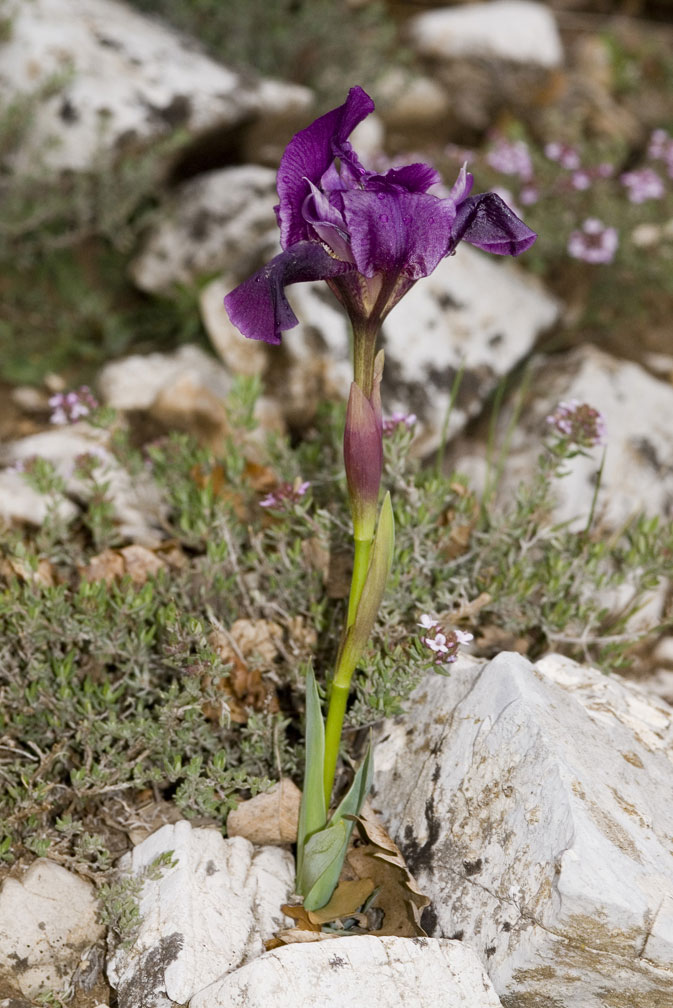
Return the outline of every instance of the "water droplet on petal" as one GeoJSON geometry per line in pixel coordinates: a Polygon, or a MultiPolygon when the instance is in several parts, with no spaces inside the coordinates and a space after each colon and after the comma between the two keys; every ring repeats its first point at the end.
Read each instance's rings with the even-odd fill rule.
{"type": "Polygon", "coordinates": [[[385,199],[385,195],[383,192],[379,192],[377,195],[379,200],[383,200],[385,199]]]}
{"type": "Polygon", "coordinates": [[[388,215],[384,214],[380,214],[382,215],[379,215],[379,220],[384,223],[388,223],[389,219],[388,215]]]}

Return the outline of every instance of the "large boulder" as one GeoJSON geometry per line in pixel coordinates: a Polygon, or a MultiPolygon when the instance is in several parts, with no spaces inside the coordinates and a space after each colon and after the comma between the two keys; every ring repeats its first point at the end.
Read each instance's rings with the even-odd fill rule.
{"type": "MultiPolygon", "coordinates": [[[[519,483],[529,481],[536,467],[542,440],[551,430],[545,418],[552,414],[560,401],[586,403],[600,411],[606,420],[605,455],[596,510],[596,520],[611,530],[622,528],[636,513],[673,519],[673,443],[670,434],[673,423],[673,388],[669,382],[655,378],[638,364],[617,359],[589,345],[552,357],[539,357],[534,361],[517,403],[503,410],[498,422],[499,437],[507,439],[507,454],[502,487],[503,498],[509,498],[519,483]]],[[[599,447],[570,461],[563,467],[567,474],[557,484],[557,502],[553,521],[574,523],[574,527],[584,527],[596,490],[596,476],[602,453],[599,447]]],[[[456,463],[479,487],[481,462],[485,455],[484,444],[471,440],[460,448],[456,463]]]]}
{"type": "Polygon", "coordinates": [[[133,849],[120,863],[121,874],[140,881],[140,924],[135,935],[120,942],[108,961],[108,976],[125,1008],[143,1008],[148,1005],[186,1004],[199,991],[222,976],[263,953],[265,940],[288,923],[279,907],[290,897],[294,880],[294,860],[288,851],[277,847],[256,848],[242,837],[226,839],[215,829],[193,827],[183,820],[164,826],[133,849]]]}
{"type": "Polygon", "coordinates": [[[131,268],[132,279],[142,290],[153,293],[168,293],[182,285],[191,286],[201,278],[218,273],[235,265],[243,273],[248,267],[251,271],[257,261],[276,254],[278,243],[278,230],[272,209],[278,200],[276,192],[276,173],[271,169],[256,165],[244,165],[208,172],[186,182],[176,190],[131,268]]]}
{"type": "Polygon", "coordinates": [[[98,918],[99,907],[92,884],[48,859],[37,859],[21,879],[13,877],[6,878],[0,889],[0,988],[6,991],[8,986],[28,1000],[65,991],[72,981],[81,959],[104,934],[104,929],[98,918]]]}
{"type": "Polygon", "coordinates": [[[273,81],[247,80],[206,56],[193,41],[115,0],[33,0],[12,5],[9,38],[0,47],[0,82],[5,102],[45,91],[36,106],[15,164],[17,170],[31,170],[40,165],[55,171],[92,169],[126,150],[145,149],[180,128],[187,143],[217,133],[223,138],[231,131],[264,119],[267,125],[282,121],[284,141],[306,116],[313,97],[305,88],[273,81]]]}
{"type": "Polygon", "coordinates": [[[476,956],[458,942],[365,935],[284,947],[264,955],[208,987],[192,999],[190,1008],[312,1008],[315,1004],[325,1008],[339,1008],[351,1004],[365,1004],[370,1008],[430,1008],[499,1008],[500,1003],[476,956]]]}
{"type": "Polygon", "coordinates": [[[411,22],[410,35],[413,46],[419,55],[449,60],[461,57],[494,58],[515,63],[530,64],[548,68],[561,66],[563,58],[562,44],[554,16],[546,5],[528,0],[494,0],[492,2],[442,8],[417,15],[411,22]]]}
{"type": "Polygon", "coordinates": [[[459,938],[478,953],[507,1008],[547,1005],[562,1008],[673,1004],[673,805],[672,801],[673,709],[640,689],[559,656],[548,656],[534,665],[518,654],[503,653],[488,663],[462,658],[452,668],[450,677],[428,677],[410,700],[411,713],[386,724],[376,748],[375,802],[421,888],[433,901],[422,922],[433,936],[459,938]]]}

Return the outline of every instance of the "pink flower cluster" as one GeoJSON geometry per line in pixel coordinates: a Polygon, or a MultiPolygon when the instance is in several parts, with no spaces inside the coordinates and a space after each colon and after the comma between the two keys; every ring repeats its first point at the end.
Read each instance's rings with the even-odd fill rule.
{"type": "MultiPolygon", "coordinates": [[[[528,146],[523,140],[511,141],[498,135],[486,156],[487,163],[493,168],[501,173],[518,177],[522,184],[518,198],[522,205],[533,205],[539,199],[539,193],[534,178],[534,170],[528,146]]],[[[505,200],[511,208],[512,202],[511,198],[505,200]]]]}
{"type": "Polygon", "coordinates": [[[665,163],[669,177],[673,178],[673,139],[667,131],[663,129],[656,129],[651,135],[648,147],[648,157],[653,160],[660,160],[665,163]]]}
{"type": "Polygon", "coordinates": [[[473,640],[473,634],[456,629],[449,631],[443,630],[438,621],[433,619],[428,614],[423,614],[418,625],[428,632],[421,639],[422,643],[433,652],[435,664],[450,664],[457,660],[459,646],[467,644],[473,640]]]}
{"type": "Polygon", "coordinates": [[[294,503],[303,497],[310,486],[310,481],[302,481],[298,478],[292,483],[286,482],[280,485],[272,492],[266,495],[258,504],[264,508],[270,508],[282,506],[288,503],[294,503]]]}
{"type": "Polygon", "coordinates": [[[382,427],[382,431],[384,435],[392,435],[402,424],[408,431],[417,423],[417,418],[414,413],[406,414],[399,412],[394,412],[390,418],[383,420],[382,427]]]}
{"type": "Polygon", "coordinates": [[[661,199],[665,194],[665,188],[663,180],[658,173],[648,167],[621,174],[620,180],[627,190],[629,201],[634,204],[640,204],[650,199],[661,199]]]}
{"type": "Polygon", "coordinates": [[[545,154],[549,160],[559,164],[570,173],[570,184],[573,189],[580,191],[588,190],[597,179],[609,178],[614,173],[614,166],[608,162],[603,162],[595,166],[587,168],[582,166],[579,154],[573,147],[558,142],[552,141],[545,146],[545,154]]]}
{"type": "Polygon", "coordinates": [[[74,422],[89,415],[99,405],[88,386],[81,386],[78,390],[65,393],[57,393],[49,398],[48,403],[52,410],[49,422],[56,425],[63,425],[74,422]]]}
{"type": "Polygon", "coordinates": [[[576,398],[569,401],[560,401],[554,412],[546,417],[546,421],[558,434],[574,443],[579,447],[589,448],[604,444],[606,439],[606,429],[605,418],[598,410],[586,403],[581,403],[576,398]]]}
{"type": "Polygon", "coordinates": [[[593,264],[606,264],[613,261],[619,242],[618,230],[611,226],[607,226],[597,218],[587,218],[582,224],[580,229],[574,230],[569,237],[567,247],[568,254],[572,257],[593,264]]]}

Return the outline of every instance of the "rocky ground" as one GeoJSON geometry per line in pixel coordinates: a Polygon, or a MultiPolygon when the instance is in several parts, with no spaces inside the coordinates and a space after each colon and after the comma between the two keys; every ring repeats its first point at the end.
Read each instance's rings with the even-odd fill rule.
{"type": "MultiPolygon", "coordinates": [[[[38,632],[36,612],[68,591],[101,591],[142,625],[148,583],[190,584],[208,618],[208,647],[225,665],[227,718],[250,731],[240,776],[222,784],[216,759],[208,771],[209,804],[183,769],[109,783],[87,748],[52,781],[47,772],[61,759],[58,741],[42,743],[19,717],[0,720],[0,771],[15,802],[0,840],[0,997],[7,1008],[28,1004],[248,1006],[335,1005],[364,995],[373,1004],[457,1004],[482,1008],[673,1006],[673,880],[671,802],[673,423],[670,260],[673,253],[673,25],[666,3],[499,0],[488,4],[390,4],[386,14],[397,41],[369,83],[378,109],[352,140],[370,164],[433,160],[450,186],[466,156],[482,189],[497,187],[541,235],[529,258],[502,264],[465,245],[408,294],[384,324],[384,411],[415,419],[408,438],[410,457],[448,480],[435,571],[476,553],[479,526],[467,498],[483,501],[494,539],[500,523],[511,541],[486,573],[506,601],[468,594],[445,606],[476,640],[448,677],[427,673],[398,717],[370,716],[377,738],[373,812],[390,834],[360,838],[373,877],[387,857],[399,875],[376,883],[384,902],[361,901],[318,922],[281,911],[292,899],[298,768],[292,757],[302,705],[297,668],[318,647],[329,653],[329,617],[315,616],[325,599],[340,605],[338,530],[326,535],[329,492],[320,497],[301,553],[321,598],[298,614],[264,609],[250,556],[274,527],[259,500],[299,493],[267,448],[268,437],[288,438],[308,466],[320,419],[325,402],[343,402],[350,384],[349,333],[337,303],[318,283],[294,287],[291,300],[300,323],[279,348],[244,341],[221,308],[224,294],[277,251],[275,170],[288,138],[325,108],[327,87],[353,85],[345,67],[307,83],[298,69],[281,81],[228,65],[147,13],[110,0],[38,0],[21,6],[8,0],[0,63],[7,114],[0,186],[8,212],[0,237],[7,305],[0,421],[0,541],[7,668],[0,691],[11,711],[38,632]],[[605,418],[605,449],[574,454],[524,549],[500,514],[539,474],[542,444],[559,402],[588,403],[605,418]],[[227,500],[252,537],[218,590],[244,601],[221,622],[208,562],[225,564],[203,514],[184,503],[193,489],[227,500]],[[163,485],[155,478],[166,437],[177,430],[205,452],[191,464],[191,488],[169,506],[170,447],[163,485]],[[561,530],[579,544],[572,564],[560,551],[535,572],[557,600],[534,617],[539,584],[527,584],[522,556],[561,530]],[[257,715],[288,718],[287,742],[251,752],[257,715]],[[253,418],[231,420],[242,376],[257,387],[253,418]],[[246,822],[228,811],[264,783],[246,822]],[[46,821],[65,841],[42,846],[46,821]],[[293,937],[265,951],[280,931],[293,937]],[[614,569],[639,576],[618,584],[614,569]],[[102,834],[105,853],[85,841],[102,834]],[[560,615],[564,593],[576,608],[560,615]]],[[[113,640],[102,657],[64,610],[54,609],[77,649],[84,720],[122,659],[113,640]]],[[[179,672],[220,704],[203,672],[205,631],[178,626],[166,601],[147,620],[171,634],[179,672]]],[[[122,761],[140,763],[166,725],[158,699],[122,761]]],[[[141,699],[150,687],[150,628],[127,658],[141,699]]],[[[69,693],[67,659],[53,642],[54,698],[69,693]]],[[[422,519],[422,491],[391,465],[400,489],[422,519]]],[[[451,583],[436,574],[435,597],[451,599],[451,583]]],[[[207,708],[190,693],[175,709],[207,708]]],[[[104,727],[109,696],[91,723],[104,727]]]]}

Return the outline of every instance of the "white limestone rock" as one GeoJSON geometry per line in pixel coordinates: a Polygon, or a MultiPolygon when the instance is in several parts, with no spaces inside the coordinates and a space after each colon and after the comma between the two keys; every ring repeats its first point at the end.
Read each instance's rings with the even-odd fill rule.
{"type": "Polygon", "coordinates": [[[0,987],[3,980],[31,1000],[41,994],[65,992],[78,967],[81,956],[104,935],[104,929],[98,920],[98,904],[92,884],[47,859],[38,859],[31,866],[21,880],[12,877],[5,879],[0,890],[0,987]]]}
{"type": "Polygon", "coordinates": [[[179,188],[142,250],[131,266],[131,274],[134,281],[142,290],[154,293],[167,293],[177,285],[191,284],[200,277],[235,268],[245,273],[246,263],[252,272],[255,262],[276,254],[279,236],[272,209],[278,200],[276,192],[276,174],[273,170],[256,165],[245,165],[205,173],[189,181],[179,188]]]}
{"type": "Polygon", "coordinates": [[[117,948],[108,961],[108,978],[125,1008],[141,1008],[173,1002],[184,1005],[199,991],[228,972],[235,969],[264,952],[264,941],[288,923],[279,908],[291,896],[294,879],[294,862],[288,851],[274,847],[256,848],[241,836],[225,840],[215,829],[194,828],[185,820],[163,827],[142,842],[120,861],[121,872],[138,875],[168,851],[175,866],[161,869],[161,878],[145,880],[139,906],[142,924],[131,949],[117,948]]]}
{"type": "Polygon", "coordinates": [[[125,150],[143,148],[180,127],[191,142],[195,137],[218,130],[224,131],[260,117],[295,119],[306,115],[313,98],[307,89],[278,82],[243,83],[241,77],[207,57],[193,41],[115,0],[33,0],[14,4],[10,37],[0,48],[0,83],[6,99],[32,93],[47,82],[61,78],[52,95],[39,103],[15,166],[19,170],[33,169],[39,163],[54,171],[91,169],[101,158],[125,150]]]}
{"type": "MultiPolygon", "coordinates": [[[[530,351],[539,335],[554,323],[559,311],[556,301],[515,263],[499,261],[463,243],[454,255],[442,261],[432,275],[421,279],[397,305],[383,324],[381,344],[385,349],[383,396],[386,412],[411,411],[420,419],[415,450],[427,454],[439,446],[456,374],[463,368],[463,376],[449,424],[449,436],[461,429],[469,418],[477,415],[502,376],[507,373],[530,351]]],[[[319,402],[326,397],[346,398],[352,378],[349,326],[347,317],[324,283],[299,284],[288,287],[288,297],[301,324],[284,334],[282,348],[247,341],[229,321],[221,300],[237,283],[226,276],[202,292],[203,321],[216,351],[232,368],[248,344],[252,344],[247,358],[253,373],[264,374],[267,393],[276,396],[290,424],[301,424],[311,418],[319,402]]]]}
{"type": "MultiPolygon", "coordinates": [[[[232,386],[232,368],[224,366],[197,346],[186,345],[169,354],[157,353],[130,356],[107,364],[99,374],[97,384],[104,402],[121,411],[143,411],[167,429],[185,431],[215,451],[223,450],[232,432],[226,401],[232,386]]],[[[286,430],[278,404],[263,395],[255,403],[254,416],[259,427],[246,437],[246,448],[254,455],[257,443],[264,440],[266,431],[282,433],[286,430]]]]}
{"type": "Polygon", "coordinates": [[[23,523],[38,527],[42,525],[49,515],[53,515],[61,522],[66,524],[73,520],[79,512],[77,506],[61,494],[44,494],[30,486],[22,472],[15,469],[0,470],[0,521],[8,523],[23,523]]]}
{"type": "Polygon", "coordinates": [[[554,68],[562,65],[563,55],[561,40],[553,13],[544,4],[527,0],[494,0],[487,3],[473,3],[465,6],[449,7],[423,13],[412,19],[410,26],[410,36],[413,47],[419,55],[448,60],[464,57],[506,60],[513,63],[530,64],[546,68],[554,68]]]}
{"type": "MultiPolygon", "coordinates": [[[[673,424],[673,388],[669,382],[656,379],[637,364],[617,359],[591,346],[582,346],[564,355],[539,359],[534,363],[518,421],[509,440],[502,492],[508,496],[521,481],[529,480],[540,451],[540,441],[549,431],[546,419],[560,401],[576,399],[597,409],[604,415],[606,423],[606,453],[595,517],[609,529],[618,529],[637,513],[673,518],[673,441],[670,435],[673,424]]],[[[594,496],[596,473],[602,457],[602,448],[596,448],[586,457],[577,457],[566,464],[568,475],[558,482],[554,522],[570,522],[575,529],[584,526],[594,496]]],[[[478,476],[477,468],[469,459],[483,454],[484,448],[471,443],[457,461],[458,468],[478,476]]],[[[501,434],[506,430],[512,415],[511,409],[502,411],[499,426],[501,434]]]]}
{"type": "Polygon", "coordinates": [[[421,938],[380,937],[366,935],[318,942],[289,945],[267,953],[208,987],[192,999],[189,1008],[315,1008],[341,1008],[345,1005],[365,1005],[369,1008],[457,1008],[499,1008],[500,1003],[476,956],[461,943],[421,938]]]}
{"type": "Polygon", "coordinates": [[[439,445],[456,375],[463,368],[463,376],[448,428],[449,437],[463,427],[466,421],[479,413],[486,399],[500,381],[533,347],[537,338],[554,323],[558,315],[558,304],[539,283],[515,263],[487,255],[463,243],[455,255],[441,261],[434,273],[418,282],[400,302],[384,323],[382,343],[386,356],[383,390],[387,410],[412,410],[421,421],[421,436],[416,445],[418,452],[429,453],[439,445]]]}
{"type": "MultiPolygon", "coordinates": [[[[13,520],[43,521],[51,505],[61,508],[65,517],[70,519],[75,502],[87,500],[94,490],[90,482],[78,475],[77,469],[82,456],[92,456],[96,462],[94,473],[96,485],[107,484],[106,496],[111,505],[112,516],[123,539],[151,547],[158,545],[164,536],[162,529],[163,507],[157,487],[150,479],[132,475],[119,464],[107,444],[108,432],[90,427],[85,421],[63,427],[59,427],[22,438],[1,448],[0,462],[10,467],[2,476],[0,487],[10,485],[20,475],[16,469],[29,464],[32,458],[39,457],[50,462],[65,484],[65,497],[57,496],[55,501],[45,496],[23,496],[26,507],[23,515],[17,512],[16,501],[12,514],[13,520]]],[[[0,489],[0,506],[2,506],[2,493],[0,489]]]]}
{"type": "Polygon", "coordinates": [[[478,953],[507,1008],[523,1008],[536,1003],[562,1008],[604,1008],[608,1004],[645,1008],[673,1004],[673,784],[673,709],[640,689],[554,654],[533,665],[520,655],[503,653],[489,663],[463,658],[453,666],[450,677],[429,677],[410,700],[411,715],[388,723],[377,746],[374,806],[380,809],[422,891],[433,900],[422,921],[437,937],[459,937],[478,953]]]}
{"type": "Polygon", "coordinates": [[[119,410],[149,410],[159,394],[178,379],[187,376],[216,396],[225,399],[231,389],[231,375],[212,357],[195,345],[184,345],[173,353],[166,354],[158,352],[145,355],[136,354],[106,364],[97,376],[96,385],[105,404],[119,410]]]}

